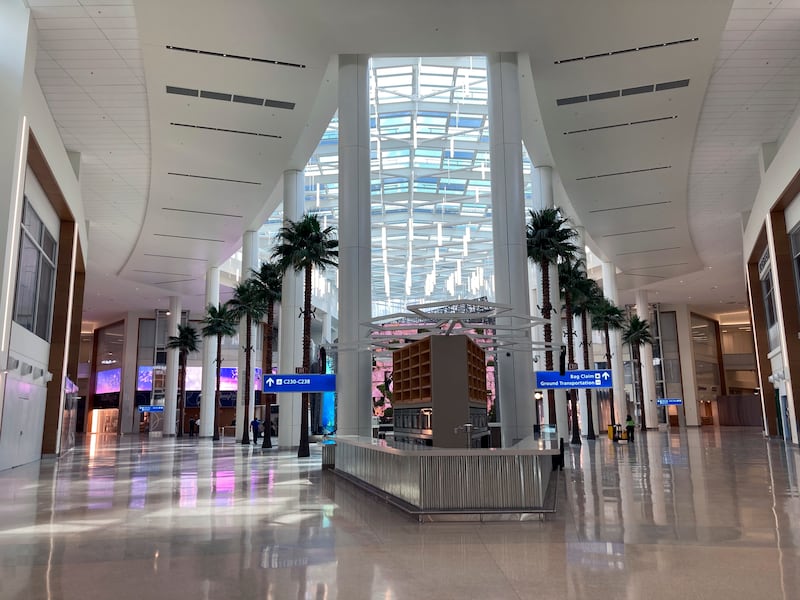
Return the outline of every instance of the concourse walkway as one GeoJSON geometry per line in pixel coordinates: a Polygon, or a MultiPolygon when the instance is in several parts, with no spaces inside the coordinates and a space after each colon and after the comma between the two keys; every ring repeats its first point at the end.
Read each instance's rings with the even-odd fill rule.
{"type": "Polygon", "coordinates": [[[630,445],[601,440],[568,450],[557,515],[544,521],[420,524],[320,468],[319,448],[300,461],[291,453],[191,438],[154,440],[94,436],[62,460],[47,460],[0,473],[0,599],[140,600],[161,598],[204,599],[554,599],[622,598],[631,599],[792,599],[800,588],[800,502],[798,450],[764,438],[756,429],[708,429],[673,434],[651,431],[630,445]]]}

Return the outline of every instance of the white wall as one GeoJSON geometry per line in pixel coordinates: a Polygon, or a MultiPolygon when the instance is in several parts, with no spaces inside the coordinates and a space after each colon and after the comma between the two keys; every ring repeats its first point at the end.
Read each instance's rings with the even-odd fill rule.
{"type": "Polygon", "coordinates": [[[46,395],[46,387],[25,380],[12,373],[7,376],[6,381],[3,428],[0,437],[0,470],[6,469],[38,460],[41,456],[42,440],[46,395]]]}

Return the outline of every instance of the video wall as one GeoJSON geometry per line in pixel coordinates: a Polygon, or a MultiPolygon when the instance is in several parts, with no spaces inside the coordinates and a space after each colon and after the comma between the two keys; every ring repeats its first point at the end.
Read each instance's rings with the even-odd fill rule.
{"type": "MultiPolygon", "coordinates": [[[[238,387],[238,369],[235,367],[224,367],[220,369],[220,391],[237,391],[238,387]]],[[[203,369],[199,366],[188,366],[186,370],[186,391],[200,391],[202,388],[202,381],[203,369]]],[[[139,366],[137,373],[137,391],[152,391],[153,387],[153,366],[139,366]]],[[[262,385],[261,368],[254,368],[254,390],[261,391],[262,385]]]]}

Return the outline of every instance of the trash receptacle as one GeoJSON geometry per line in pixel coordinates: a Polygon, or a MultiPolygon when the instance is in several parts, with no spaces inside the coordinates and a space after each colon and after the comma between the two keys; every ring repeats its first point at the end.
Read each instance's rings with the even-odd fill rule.
{"type": "Polygon", "coordinates": [[[615,426],[613,425],[608,425],[608,439],[613,440],[614,440],[615,434],[615,426]]]}

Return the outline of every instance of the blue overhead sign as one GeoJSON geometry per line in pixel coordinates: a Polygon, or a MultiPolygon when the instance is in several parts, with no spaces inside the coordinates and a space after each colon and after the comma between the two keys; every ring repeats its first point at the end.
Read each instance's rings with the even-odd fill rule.
{"type": "Polygon", "coordinates": [[[656,402],[658,406],[662,406],[679,405],[683,404],[682,399],[680,398],[657,398],[656,402]]]}
{"type": "Polygon", "coordinates": [[[278,374],[276,375],[265,375],[263,383],[263,391],[269,393],[310,392],[331,392],[336,390],[336,374],[300,374],[284,375],[278,374]]]}
{"type": "Polygon", "coordinates": [[[140,413],[151,412],[164,412],[164,405],[141,405],[137,408],[140,413]]]}
{"type": "Polygon", "coordinates": [[[612,379],[611,370],[574,370],[572,371],[567,371],[562,375],[557,371],[536,371],[536,389],[565,389],[588,388],[612,388],[612,379]]]}

